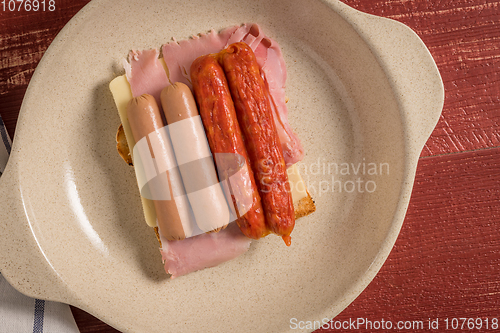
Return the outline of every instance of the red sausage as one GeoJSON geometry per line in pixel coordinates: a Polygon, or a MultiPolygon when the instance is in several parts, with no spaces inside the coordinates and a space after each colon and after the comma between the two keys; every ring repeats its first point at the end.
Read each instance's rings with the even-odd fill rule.
{"type": "Polygon", "coordinates": [[[261,198],[268,227],[274,233],[281,236],[288,247],[291,243],[290,235],[295,225],[294,209],[284,160],[279,139],[274,122],[267,88],[262,78],[259,66],[252,50],[247,44],[240,42],[232,44],[220,53],[220,60],[228,82],[237,115],[238,121],[241,127],[261,198]]]}

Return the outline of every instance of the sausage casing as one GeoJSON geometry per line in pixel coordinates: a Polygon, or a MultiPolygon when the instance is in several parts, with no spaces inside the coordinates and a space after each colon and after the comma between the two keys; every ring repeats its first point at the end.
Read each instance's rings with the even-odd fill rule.
{"type": "Polygon", "coordinates": [[[249,238],[258,239],[270,233],[266,225],[260,197],[244,143],[243,138],[224,73],[215,55],[206,55],[196,59],[191,65],[191,79],[196,99],[212,153],[215,155],[220,177],[225,180],[231,179],[231,191],[227,190],[226,194],[232,202],[237,211],[237,223],[243,233],[249,238]],[[238,163],[237,159],[233,158],[237,153],[241,158],[243,163],[238,163]],[[234,173],[244,164],[243,168],[239,174],[234,173]]]}
{"type": "Polygon", "coordinates": [[[292,243],[290,235],[295,225],[294,210],[286,169],[280,142],[276,130],[271,109],[268,90],[262,77],[260,69],[252,50],[245,42],[233,43],[220,53],[220,61],[224,70],[231,93],[240,126],[244,135],[245,143],[255,176],[262,201],[264,212],[269,229],[274,233],[280,235],[288,246],[292,243]]]}

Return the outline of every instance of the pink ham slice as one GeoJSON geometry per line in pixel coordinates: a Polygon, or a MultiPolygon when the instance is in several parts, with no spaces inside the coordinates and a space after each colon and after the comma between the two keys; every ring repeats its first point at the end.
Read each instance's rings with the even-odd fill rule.
{"type": "Polygon", "coordinates": [[[189,39],[178,41],[174,40],[162,46],[162,53],[169,72],[169,78],[171,82],[182,82],[192,88],[190,80],[190,66],[195,59],[202,55],[218,52],[224,48],[230,36],[234,34],[239,27],[235,26],[224,29],[217,34],[213,29],[208,33],[193,36],[189,39]]]}
{"type": "MultiPolygon", "coordinates": [[[[272,103],[274,120],[280,140],[285,161],[288,167],[302,160],[304,156],[304,151],[299,139],[292,129],[288,121],[288,112],[286,104],[285,84],[287,75],[285,62],[278,43],[270,38],[266,37],[260,28],[257,24],[247,25],[242,27],[249,27],[248,32],[242,40],[251,47],[255,54],[263,73],[263,77],[269,90],[270,96],[272,103]]],[[[228,44],[232,43],[231,39],[228,44]]]]}
{"type": "Polygon", "coordinates": [[[213,267],[237,257],[246,252],[250,246],[251,240],[242,234],[242,233],[235,222],[228,224],[227,228],[216,233],[206,233],[179,241],[168,241],[161,236],[162,245],[161,252],[165,267],[165,271],[170,274],[172,279],[182,275],[209,267],[213,267]]]}
{"type": "Polygon", "coordinates": [[[152,50],[136,51],[130,51],[128,58],[128,62],[124,60],[124,66],[128,82],[130,84],[133,97],[137,97],[146,93],[152,95],[156,100],[157,104],[161,107],[160,95],[163,88],[170,84],[164,68],[158,58],[159,56],[159,50],[153,49],[152,50]]]}
{"type": "Polygon", "coordinates": [[[206,54],[218,52],[230,44],[241,41],[246,42],[252,49],[256,55],[257,60],[262,69],[264,78],[270,92],[274,114],[273,114],[286,164],[289,166],[303,159],[304,151],[299,139],[292,129],[288,121],[288,112],[286,104],[285,85],[287,73],[285,63],[279,45],[265,35],[257,24],[246,24],[239,27],[226,28],[217,35],[213,30],[209,33],[178,42],[175,40],[162,46],[163,57],[169,69],[169,77],[172,82],[182,82],[191,87],[190,79],[190,65],[199,56],[206,54]]]}

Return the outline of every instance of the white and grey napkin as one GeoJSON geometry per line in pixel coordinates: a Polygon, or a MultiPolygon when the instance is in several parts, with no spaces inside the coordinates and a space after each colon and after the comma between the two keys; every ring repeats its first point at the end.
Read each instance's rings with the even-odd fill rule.
{"type": "MultiPolygon", "coordinates": [[[[30,298],[20,293],[12,287],[0,273],[0,333],[79,333],[79,331],[69,307],[67,304],[30,298]]],[[[0,116],[0,134],[1,138],[0,149],[0,177],[4,172],[11,149],[11,141],[0,116]]]]}
{"type": "Polygon", "coordinates": [[[1,116],[0,117],[0,134],[2,142],[2,144],[0,144],[0,177],[3,173],[11,150],[11,141],[9,136],[7,132],[1,116]]]}

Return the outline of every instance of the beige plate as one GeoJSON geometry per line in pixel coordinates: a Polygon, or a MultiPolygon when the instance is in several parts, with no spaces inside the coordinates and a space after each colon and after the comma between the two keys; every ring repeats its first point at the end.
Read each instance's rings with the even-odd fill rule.
{"type": "Polygon", "coordinates": [[[301,0],[264,1],[248,0],[186,1],[94,0],[72,19],[57,37],[43,57],[31,81],[22,106],[11,157],[0,183],[1,272],[16,289],[30,296],[69,303],[85,310],[124,332],[281,332],[293,330],[295,320],[310,321],[333,317],[354,300],[373,278],[390,252],[402,224],[409,200],[419,153],[438,120],[443,105],[443,87],[437,68],[421,40],[407,27],[396,22],[360,13],[337,1],[301,0]],[[108,86],[110,80],[123,72],[120,62],[130,49],[157,47],[173,38],[181,39],[212,28],[217,29],[245,22],[256,22],[281,45],[288,68],[287,89],[290,121],[301,138],[307,153],[299,168],[317,205],[317,212],[299,221],[293,234],[292,246],[287,249],[278,237],[271,236],[253,243],[249,251],[234,261],[172,280],[166,280],[154,232],[144,224],[133,170],[124,163],[116,152],[114,139],[119,120],[108,86]]]}

